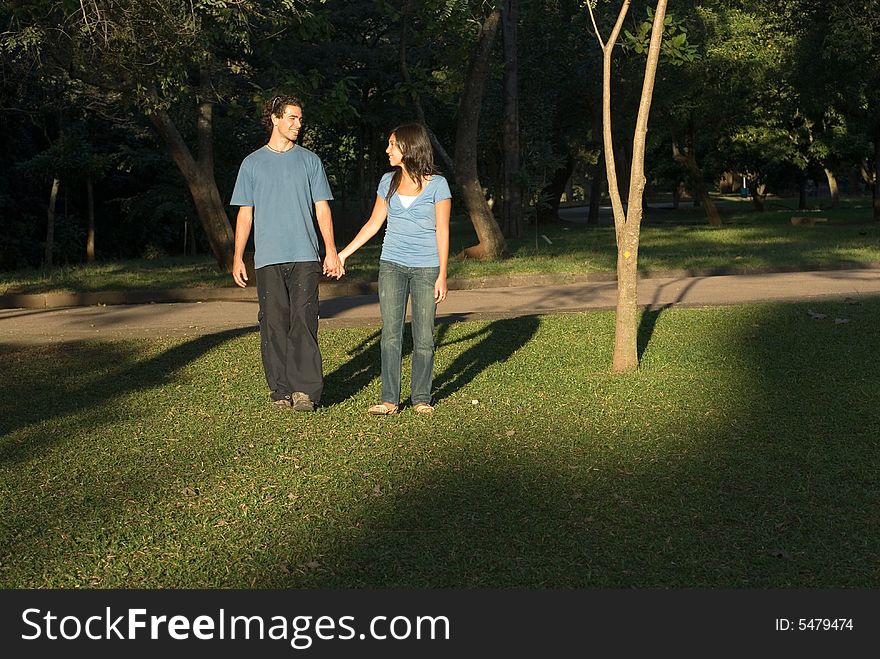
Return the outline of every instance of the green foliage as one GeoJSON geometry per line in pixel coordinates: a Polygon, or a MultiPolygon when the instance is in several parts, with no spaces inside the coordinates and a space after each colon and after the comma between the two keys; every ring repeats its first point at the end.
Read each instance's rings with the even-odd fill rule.
{"type": "MultiPolygon", "coordinates": [[[[667,13],[664,18],[663,26],[664,30],[661,45],[661,64],[679,66],[699,60],[699,54],[697,46],[689,42],[687,27],[682,23],[677,21],[672,13],[667,13]]],[[[635,33],[623,29],[623,44],[635,53],[641,55],[647,55],[654,18],[654,9],[649,4],[646,9],[647,17],[643,22],[639,24],[635,33]]]]}
{"type": "MultiPolygon", "coordinates": [[[[260,104],[278,92],[293,92],[306,98],[307,126],[302,143],[323,157],[334,188],[341,234],[346,235],[363,220],[386,162],[383,153],[387,129],[417,116],[416,103],[446,151],[454,152],[456,114],[470,50],[488,3],[483,0],[378,0],[374,2],[283,0],[175,0],[171,2],[25,0],[0,7],[0,128],[9,142],[0,170],[4,212],[16,216],[17,237],[0,238],[22,254],[40,253],[23,245],[39,241],[44,224],[47,176],[64,171],[63,196],[90,167],[75,153],[94,147],[94,155],[111,160],[97,164],[100,235],[114,237],[101,251],[107,256],[136,255],[143,248],[119,244],[164,235],[170,242],[192,207],[184,186],[154,140],[147,139],[141,111],[166,108],[187,143],[195,146],[196,103],[207,99],[214,103],[216,177],[221,199],[227,200],[241,159],[266,138],[259,124],[260,104]],[[95,124],[78,147],[68,133],[81,120],[95,124]],[[404,80],[399,56],[405,20],[408,81],[404,80]],[[127,150],[128,158],[121,164],[116,153],[127,150]]],[[[662,58],[655,89],[647,161],[649,182],[669,186],[684,174],[671,157],[673,140],[696,157],[706,183],[734,170],[782,189],[830,170],[871,169],[880,99],[879,2],[856,0],[828,4],[818,1],[705,0],[675,5],[665,21],[662,58]]],[[[519,30],[521,179],[533,204],[556,173],[574,158],[578,188],[587,187],[600,151],[593,119],[600,96],[598,55],[583,0],[532,0],[520,3],[519,30]]],[[[613,93],[617,131],[630,131],[649,33],[653,2],[634,2],[622,41],[630,57],[615,58],[613,93]]],[[[497,199],[500,171],[501,62],[496,49],[484,104],[479,145],[480,175],[488,195],[497,199]]],[[[618,0],[598,4],[602,27],[614,19],[618,0]]],[[[83,218],[82,199],[70,194],[71,214],[83,218]]]]}

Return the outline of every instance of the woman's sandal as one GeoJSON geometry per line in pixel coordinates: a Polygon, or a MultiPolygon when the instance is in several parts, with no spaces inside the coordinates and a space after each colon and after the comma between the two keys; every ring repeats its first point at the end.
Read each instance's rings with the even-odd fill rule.
{"type": "Polygon", "coordinates": [[[398,406],[388,403],[383,402],[372,406],[368,409],[369,414],[381,416],[397,414],[399,410],[398,406]]]}
{"type": "Polygon", "coordinates": [[[423,414],[430,414],[434,412],[434,407],[428,403],[417,403],[413,405],[413,410],[418,413],[423,414]]]}

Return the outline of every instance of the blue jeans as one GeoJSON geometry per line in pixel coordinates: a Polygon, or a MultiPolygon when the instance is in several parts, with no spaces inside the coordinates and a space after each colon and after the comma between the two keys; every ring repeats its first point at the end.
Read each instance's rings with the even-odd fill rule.
{"type": "Polygon", "coordinates": [[[432,375],[434,356],[434,324],[436,308],[434,290],[440,267],[409,267],[380,259],[378,287],[382,320],[381,343],[381,359],[382,401],[394,404],[400,403],[402,348],[407,300],[411,296],[412,333],[413,339],[411,400],[413,404],[431,402],[432,375]]]}

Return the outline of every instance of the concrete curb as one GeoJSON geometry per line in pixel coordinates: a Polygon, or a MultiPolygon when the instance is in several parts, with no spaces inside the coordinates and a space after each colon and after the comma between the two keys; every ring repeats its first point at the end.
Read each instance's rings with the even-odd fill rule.
{"type": "MultiPolygon", "coordinates": [[[[112,291],[69,293],[0,294],[0,308],[43,309],[88,306],[220,301],[252,302],[256,300],[256,286],[251,286],[245,289],[230,286],[223,288],[200,288],[112,291]]],[[[549,286],[581,283],[614,281],[617,273],[602,272],[581,274],[554,273],[548,274],[501,275],[467,279],[450,279],[448,283],[450,290],[471,290],[487,288],[511,288],[529,286],[549,286]]],[[[780,273],[864,269],[877,269],[880,277],[880,262],[869,263],[807,264],[796,266],[770,267],[687,269],[654,271],[639,270],[642,279],[780,273]]],[[[350,296],[377,294],[377,282],[349,281],[336,282],[321,282],[318,293],[322,299],[350,296]]]]}

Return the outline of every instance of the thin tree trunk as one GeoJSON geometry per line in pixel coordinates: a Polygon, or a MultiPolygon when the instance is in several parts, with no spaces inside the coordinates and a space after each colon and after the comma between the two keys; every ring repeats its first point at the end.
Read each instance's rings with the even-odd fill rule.
{"type": "Polygon", "coordinates": [[[477,234],[479,244],[463,251],[466,257],[493,260],[503,257],[506,253],[505,239],[487,203],[478,175],[478,165],[477,142],[480,113],[492,46],[500,19],[500,10],[496,7],[483,22],[478,41],[469,62],[458,113],[455,154],[455,176],[458,189],[477,234]]]}
{"type": "Polygon", "coordinates": [[[644,158],[649,117],[664,27],[667,0],[658,0],[654,15],[650,42],[632,147],[632,160],[626,222],[620,233],[622,238],[618,247],[618,299],[617,303],[613,368],[614,372],[628,372],[638,368],[637,340],[639,315],[637,300],[637,267],[640,227],[642,219],[642,203],[646,181],[644,170],[644,158]]]}
{"type": "Polygon", "coordinates": [[[573,156],[568,155],[565,166],[555,171],[549,184],[540,191],[536,207],[536,218],[539,223],[554,222],[559,220],[558,212],[562,194],[564,194],[567,184],[571,177],[574,167],[573,156]]]}
{"type": "Polygon", "coordinates": [[[44,257],[44,263],[45,267],[50,268],[53,266],[54,236],[57,198],[60,185],[60,181],[58,177],[53,177],[48,206],[47,211],[47,227],[44,257]]]}
{"type": "Polygon", "coordinates": [[[747,179],[747,187],[750,193],[755,209],[760,212],[764,212],[765,185],[757,180],[759,179],[747,179]]]}
{"type": "MultiPolygon", "coordinates": [[[[658,0],[655,10],[635,130],[632,145],[632,160],[630,169],[628,203],[625,216],[617,185],[612,136],[610,91],[611,83],[611,61],[614,47],[630,5],[630,0],[624,0],[616,22],[607,43],[603,43],[594,19],[593,25],[603,51],[603,129],[607,174],[614,213],[617,242],[617,266],[618,288],[615,329],[615,342],[612,367],[615,372],[634,371],[638,366],[637,342],[639,313],[637,303],[637,265],[640,229],[643,213],[642,204],[646,182],[644,171],[644,157],[649,116],[662,39],[667,0],[658,0]]],[[[594,10],[587,4],[592,18],[594,10]]]]}
{"type": "MultiPolygon", "coordinates": [[[[375,189],[372,187],[375,182],[367,180],[367,164],[370,157],[372,147],[369,141],[368,130],[368,126],[364,123],[361,128],[359,137],[360,143],[357,153],[361,155],[357,158],[357,182],[358,198],[357,209],[359,217],[364,217],[369,213],[369,209],[375,201],[375,189]]],[[[362,99],[366,105],[367,97],[365,91],[362,95],[362,99]]]]}
{"type": "Polygon", "coordinates": [[[522,191],[519,179],[520,157],[518,99],[517,25],[518,17],[518,0],[504,0],[502,7],[502,26],[504,57],[504,116],[503,125],[504,177],[503,214],[505,236],[519,238],[522,234],[522,191]]]}
{"type": "Polygon", "coordinates": [[[602,118],[602,108],[601,104],[593,104],[593,125],[592,130],[593,140],[597,142],[597,147],[600,153],[595,166],[592,169],[592,176],[590,188],[590,195],[589,210],[587,224],[592,225],[598,225],[599,221],[599,213],[601,202],[603,175],[605,172],[605,159],[603,141],[598,139],[603,130],[602,118]]]}
{"type": "Polygon", "coordinates": [[[838,181],[833,171],[825,166],[824,171],[828,182],[831,199],[831,209],[837,209],[840,207],[840,195],[838,181]]]}
{"type": "Polygon", "coordinates": [[[94,203],[94,187],[92,177],[90,174],[86,180],[87,198],[87,229],[86,252],[86,263],[92,263],[95,261],[95,226],[94,203]]]}
{"type": "Polygon", "coordinates": [[[673,158],[686,168],[689,176],[694,197],[694,205],[702,204],[710,226],[721,226],[722,222],[717,209],[707,190],[702,173],[697,163],[693,150],[692,130],[690,126],[685,141],[685,146],[682,150],[674,136],[673,139],[673,158]]]}
{"type": "MultiPolygon", "coordinates": [[[[624,0],[614,27],[607,43],[603,43],[594,22],[596,33],[603,51],[603,68],[602,101],[603,149],[609,196],[611,201],[618,245],[620,241],[620,230],[626,221],[617,176],[611,118],[611,71],[613,48],[617,40],[630,5],[630,0],[624,0]]],[[[587,6],[592,16],[592,8],[588,2],[587,6]]]]}
{"type": "Polygon", "coordinates": [[[672,191],[672,205],[674,211],[679,209],[681,193],[680,190],[681,184],[678,180],[674,185],[672,191]]]}
{"type": "Polygon", "coordinates": [[[798,179],[799,200],[798,205],[798,210],[807,210],[807,196],[806,187],[807,180],[805,174],[802,172],[798,179]]]}
{"type": "Polygon", "coordinates": [[[597,163],[590,187],[590,198],[587,224],[592,225],[599,225],[599,216],[602,188],[602,178],[603,170],[601,163],[597,163]]]}
{"type": "Polygon", "coordinates": [[[872,197],[873,217],[874,221],[880,222],[880,125],[877,126],[874,137],[874,151],[873,176],[872,197]]]}

